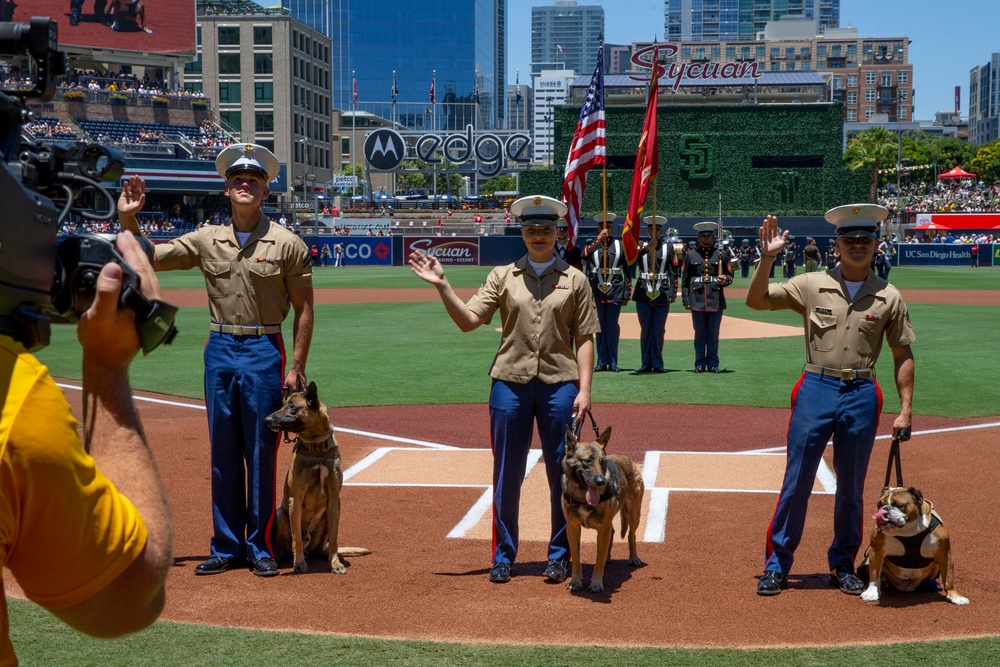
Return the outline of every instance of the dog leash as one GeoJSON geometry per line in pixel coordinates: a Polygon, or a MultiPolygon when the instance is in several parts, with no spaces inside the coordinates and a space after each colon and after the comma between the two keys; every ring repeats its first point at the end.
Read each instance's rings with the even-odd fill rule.
{"type": "MultiPolygon", "coordinates": [[[[583,418],[574,418],[571,425],[571,428],[576,438],[579,438],[581,434],[583,425],[583,418]]],[[[591,411],[587,413],[589,417],[596,436],[600,436],[598,425],[591,411]]]]}
{"type": "Polygon", "coordinates": [[[911,436],[911,428],[907,427],[900,430],[892,440],[890,448],[886,473],[884,488],[889,488],[891,473],[895,466],[896,486],[902,488],[903,484],[901,469],[900,442],[909,440],[911,436]]]}

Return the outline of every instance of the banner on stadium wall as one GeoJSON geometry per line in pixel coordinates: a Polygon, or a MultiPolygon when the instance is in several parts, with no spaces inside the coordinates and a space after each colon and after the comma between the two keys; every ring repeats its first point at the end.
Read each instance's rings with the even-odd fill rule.
{"type": "Polygon", "coordinates": [[[435,237],[404,237],[403,244],[403,253],[404,261],[412,252],[419,250],[430,256],[436,257],[441,264],[452,265],[478,266],[480,262],[479,237],[435,237]]]}
{"type": "Polygon", "coordinates": [[[949,213],[945,214],[919,213],[916,217],[917,226],[913,229],[917,231],[930,230],[988,230],[996,228],[1000,223],[1000,213],[949,213]]]}
{"type": "MultiPolygon", "coordinates": [[[[897,266],[971,266],[971,244],[943,244],[921,243],[919,244],[899,244],[896,261],[897,266]]],[[[986,262],[982,261],[993,253],[989,251],[997,246],[986,244],[979,244],[980,265],[988,265],[988,258],[986,262]]]]}
{"type": "Polygon", "coordinates": [[[307,236],[302,239],[308,245],[314,243],[321,248],[323,244],[329,245],[332,253],[336,244],[341,242],[344,246],[344,262],[345,266],[356,265],[379,265],[388,266],[392,265],[391,237],[322,236],[314,237],[307,236]]]}

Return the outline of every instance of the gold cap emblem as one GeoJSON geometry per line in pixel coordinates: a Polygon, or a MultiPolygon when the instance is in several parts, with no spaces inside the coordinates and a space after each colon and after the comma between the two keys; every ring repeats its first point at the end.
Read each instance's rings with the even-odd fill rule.
{"type": "Polygon", "coordinates": [[[860,205],[854,205],[851,210],[853,215],[856,215],[860,213],[861,209],[860,205]]]}
{"type": "Polygon", "coordinates": [[[244,153],[246,154],[250,154],[253,150],[253,145],[251,144],[246,144],[244,147],[244,153]]]}
{"type": "Polygon", "coordinates": [[[542,200],[542,196],[535,196],[533,200],[533,204],[537,206],[541,204],[542,200]]]}

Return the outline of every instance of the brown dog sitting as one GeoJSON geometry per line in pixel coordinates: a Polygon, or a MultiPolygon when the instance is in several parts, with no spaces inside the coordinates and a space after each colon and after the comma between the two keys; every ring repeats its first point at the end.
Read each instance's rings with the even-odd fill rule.
{"type": "Polygon", "coordinates": [[[571,429],[567,429],[565,448],[562,505],[567,524],[567,533],[572,563],[572,577],[566,588],[575,591],[583,589],[580,541],[583,527],[597,529],[597,554],[589,590],[596,593],[603,592],[603,575],[606,562],[610,559],[614,530],[612,520],[617,513],[621,518],[621,537],[628,531],[629,553],[628,563],[633,566],[643,565],[636,551],[636,532],[641,514],[644,486],[639,466],[625,455],[606,455],[605,449],[612,430],[609,426],[594,442],[578,442],[571,429]]]}
{"type": "Polygon", "coordinates": [[[328,557],[333,574],[346,574],[346,568],[339,556],[371,554],[369,549],[338,546],[340,503],[343,474],[339,450],[326,407],[318,398],[316,384],[310,381],[307,390],[289,394],[281,409],[266,417],[266,423],[274,432],[297,433],[280,507],[276,511],[275,545],[276,557],[279,561],[294,557],[294,573],[306,573],[309,569],[306,558],[310,553],[321,552],[328,557]]]}
{"type": "Polygon", "coordinates": [[[924,583],[933,584],[934,579],[939,577],[948,601],[958,605],[967,605],[970,601],[956,591],[954,585],[954,567],[950,544],[950,536],[930,500],[926,499],[919,490],[911,486],[884,489],[878,501],[878,510],[873,518],[876,524],[871,533],[869,549],[866,557],[869,586],[861,595],[862,600],[875,602],[880,600],[880,583],[885,580],[901,592],[912,592],[924,583]]]}

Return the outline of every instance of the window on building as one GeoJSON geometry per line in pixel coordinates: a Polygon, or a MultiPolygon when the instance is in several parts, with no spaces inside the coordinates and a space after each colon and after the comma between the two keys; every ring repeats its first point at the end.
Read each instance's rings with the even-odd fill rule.
{"type": "Polygon", "coordinates": [[[255,113],[255,132],[261,132],[270,133],[274,131],[274,113],[270,111],[265,112],[259,111],[255,113]]]}
{"type": "Polygon", "coordinates": [[[697,47],[695,51],[695,58],[698,60],[702,60],[706,59],[706,52],[704,47],[697,47]]]}
{"type": "Polygon", "coordinates": [[[847,84],[848,88],[856,88],[858,84],[858,74],[849,74],[847,77],[847,84]]]}
{"type": "MultiPolygon", "coordinates": [[[[726,46],[726,57],[727,61],[731,61],[735,60],[735,46],[726,46]]],[[[747,51],[749,50],[747,46],[747,51]]]]}
{"type": "Polygon", "coordinates": [[[826,44],[817,44],[816,48],[817,56],[821,58],[826,56],[827,52],[826,44]]]}
{"type": "Polygon", "coordinates": [[[237,132],[242,131],[242,119],[240,111],[220,111],[219,115],[224,124],[227,125],[237,132]]]}
{"type": "Polygon", "coordinates": [[[897,118],[902,120],[907,118],[907,108],[904,106],[899,106],[897,116],[897,118]]]}
{"type": "Polygon", "coordinates": [[[762,45],[757,45],[755,51],[755,58],[758,60],[764,60],[765,57],[766,47],[762,45]]]}
{"type": "Polygon", "coordinates": [[[267,149],[273,153],[274,151],[274,140],[261,140],[259,139],[254,142],[262,146],[267,149]]]}
{"type": "Polygon", "coordinates": [[[720,46],[715,45],[711,47],[711,56],[712,60],[716,61],[720,60],[721,55],[720,46]]]}
{"type": "Polygon", "coordinates": [[[196,60],[184,64],[184,73],[187,75],[198,75],[202,74],[202,62],[200,54],[199,54],[196,60]]]}
{"type": "Polygon", "coordinates": [[[255,82],[255,103],[273,103],[274,99],[273,83],[269,82],[255,82]]]}
{"type": "Polygon", "coordinates": [[[899,90],[898,88],[898,95],[900,100],[905,102],[908,98],[908,89],[904,88],[900,88],[899,90]]]}
{"type": "Polygon", "coordinates": [[[341,156],[348,156],[350,153],[350,138],[343,137],[345,138],[341,138],[341,156]]]}
{"type": "Polygon", "coordinates": [[[899,85],[908,84],[908,71],[902,70],[897,73],[897,78],[899,85]]]}
{"type": "Polygon", "coordinates": [[[236,53],[229,53],[227,54],[219,54],[218,69],[220,75],[229,74],[240,74],[240,54],[236,53]]]}
{"type": "Polygon", "coordinates": [[[833,90],[838,90],[843,88],[843,77],[840,75],[836,75],[831,78],[833,90]]]}
{"type": "Polygon", "coordinates": [[[774,72],[780,71],[780,62],[776,61],[774,61],[770,63],[770,70],[774,72]]]}
{"type": "Polygon", "coordinates": [[[786,47],[785,50],[785,54],[786,58],[791,59],[795,58],[795,51],[794,47],[786,47]]]}
{"type": "Polygon", "coordinates": [[[238,26],[218,26],[218,42],[219,46],[238,46],[240,43],[240,30],[238,26]]]}
{"type": "Polygon", "coordinates": [[[219,87],[219,104],[237,104],[241,103],[241,84],[238,82],[220,82],[219,87]]]}
{"type": "Polygon", "coordinates": [[[772,47],[770,50],[770,56],[772,59],[776,59],[780,57],[780,48],[778,47],[772,47]]]}
{"type": "Polygon", "coordinates": [[[294,30],[292,31],[293,37],[293,47],[297,49],[299,48],[299,38],[300,34],[298,31],[294,30]]]}
{"type": "Polygon", "coordinates": [[[882,73],[880,81],[880,85],[884,87],[888,87],[892,85],[892,73],[882,73]]]}
{"type": "Polygon", "coordinates": [[[256,45],[272,45],[272,26],[254,26],[253,31],[253,43],[256,45]]]}
{"type": "Polygon", "coordinates": [[[254,53],[254,74],[273,74],[273,55],[270,53],[254,53]]]}
{"type": "Polygon", "coordinates": [[[801,70],[803,71],[807,71],[811,70],[811,62],[807,60],[801,62],[801,70]]]}
{"type": "Polygon", "coordinates": [[[857,122],[857,109],[847,109],[846,114],[846,118],[848,122],[857,122]]]}
{"type": "Polygon", "coordinates": [[[849,91],[847,94],[847,103],[852,105],[857,103],[858,99],[858,95],[856,91],[849,91]]]}
{"type": "Polygon", "coordinates": [[[184,86],[184,90],[190,93],[201,93],[203,89],[203,84],[200,82],[185,82],[184,86]]]}
{"type": "Polygon", "coordinates": [[[872,71],[865,72],[865,78],[866,84],[870,85],[874,85],[876,82],[876,72],[872,71]]]}
{"type": "Polygon", "coordinates": [[[875,112],[875,108],[872,106],[869,106],[865,107],[865,119],[868,120],[873,116],[875,112]]]}
{"type": "Polygon", "coordinates": [[[811,49],[808,47],[800,47],[800,59],[811,59],[811,49]]]}
{"type": "Polygon", "coordinates": [[[842,44],[832,44],[831,47],[831,57],[842,57],[842,44]]]}
{"type": "Polygon", "coordinates": [[[690,61],[691,55],[691,51],[690,47],[681,47],[681,57],[682,61],[690,61]]]}
{"type": "Polygon", "coordinates": [[[865,92],[865,101],[874,101],[875,99],[875,90],[873,89],[866,89],[865,92]]]}
{"type": "Polygon", "coordinates": [[[848,57],[856,57],[857,53],[857,48],[856,44],[848,44],[846,52],[848,57]]]}

